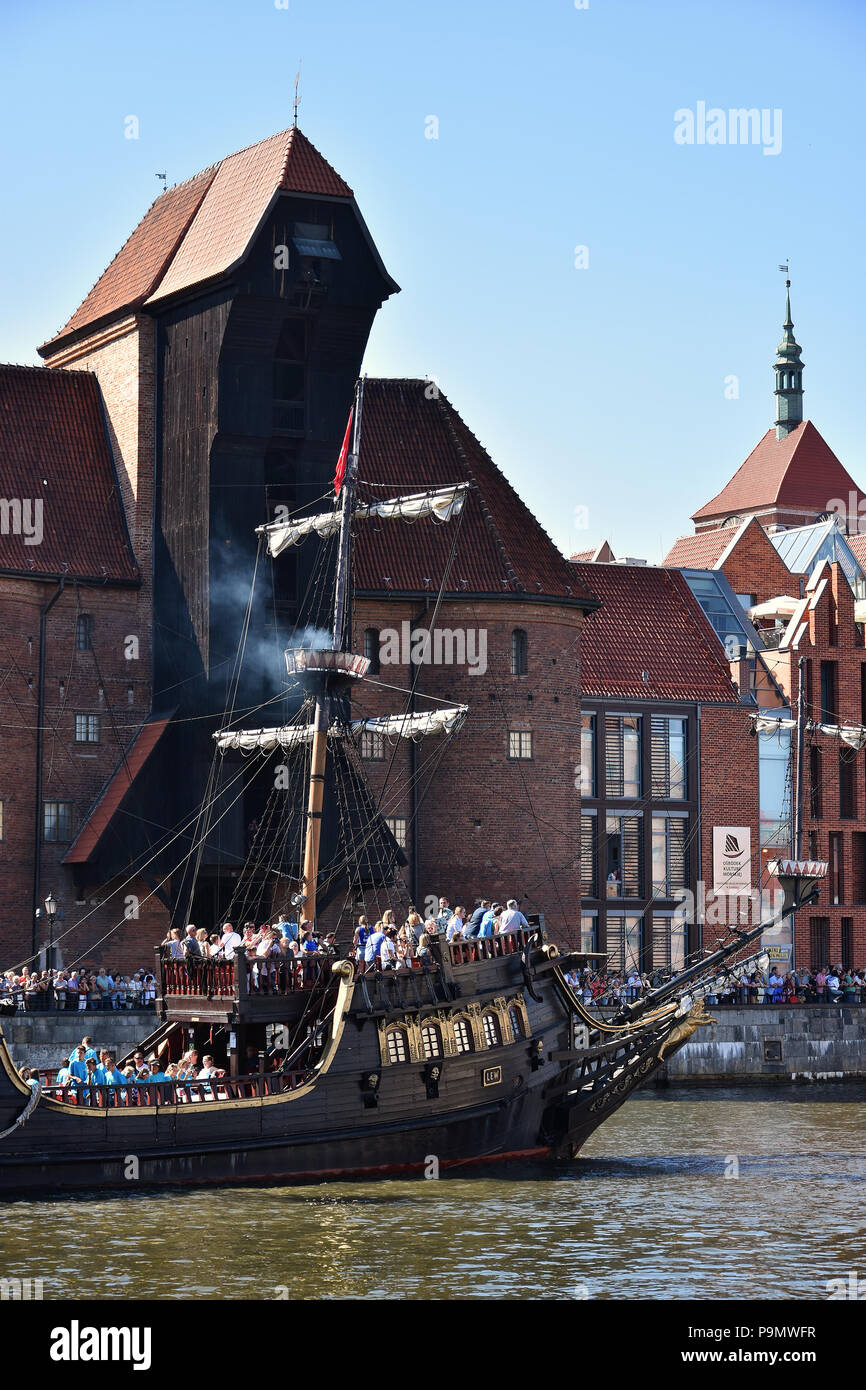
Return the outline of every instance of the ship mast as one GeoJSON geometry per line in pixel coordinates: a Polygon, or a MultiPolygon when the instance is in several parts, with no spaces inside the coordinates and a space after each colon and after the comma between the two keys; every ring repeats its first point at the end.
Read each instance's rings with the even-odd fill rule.
{"type": "MultiPolygon", "coordinates": [[[[303,916],[312,924],[315,920],[322,816],[324,796],[327,736],[331,712],[331,702],[328,674],[319,676],[314,715],[302,889],[304,895],[303,916]]],[[[332,634],[334,650],[345,650],[345,627],[348,601],[352,509],[356,490],[361,414],[363,398],[363,381],[359,381],[356,390],[352,444],[343,481],[332,634]]]]}

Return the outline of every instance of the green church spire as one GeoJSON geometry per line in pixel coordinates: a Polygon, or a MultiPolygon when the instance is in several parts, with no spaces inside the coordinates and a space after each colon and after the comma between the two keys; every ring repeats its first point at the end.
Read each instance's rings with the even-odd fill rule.
{"type": "Polygon", "coordinates": [[[790,280],[786,280],[786,315],[783,327],[783,336],[778,348],[774,366],[776,407],[776,436],[779,441],[787,436],[803,419],[803,397],[802,378],[803,364],[800,347],[794,339],[790,300],[790,280]]]}

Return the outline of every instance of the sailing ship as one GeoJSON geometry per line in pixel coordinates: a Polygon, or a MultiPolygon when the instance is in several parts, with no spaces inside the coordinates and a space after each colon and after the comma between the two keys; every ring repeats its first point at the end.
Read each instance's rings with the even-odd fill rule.
{"type": "MultiPolygon", "coordinates": [[[[345,942],[341,953],[270,959],[238,949],[231,959],[157,954],[158,1026],[137,1048],[164,1068],[192,1049],[214,1056],[219,1072],[204,1079],[59,1088],[52,1073],[28,1082],[17,1070],[0,1031],[0,1193],[152,1185],[315,1181],[413,1174],[509,1159],[572,1159],[596,1128],[708,1021],[704,1000],[734,974],[763,961],[760,936],[816,897],[826,864],[792,858],[774,865],[785,899],[778,915],[747,930],[732,929],[729,940],[659,987],[607,1017],[588,1007],[570,982],[570,970],[604,960],[549,940],[542,917],[493,937],[432,939],[427,956],[397,970],[368,969],[345,942]],[[277,1070],[267,1063],[277,1050],[282,1061],[277,1070]]],[[[358,465],[364,382],[360,381],[338,466],[333,510],[312,516],[288,517],[258,528],[272,558],[312,536],[336,543],[331,631],[315,630],[285,652],[287,677],[302,691],[293,719],[273,729],[227,726],[215,735],[215,759],[282,760],[235,896],[242,908],[278,885],[302,920],[315,924],[342,884],[353,907],[369,892],[391,890],[403,856],[362,775],[357,750],[362,737],[454,739],[471,712],[464,704],[353,720],[352,694],[368,677],[370,660],[349,650],[353,528],[374,521],[447,525],[460,516],[470,483],[363,504],[358,498],[358,465]]],[[[207,837],[219,792],[203,807],[190,860],[207,837]]]]}

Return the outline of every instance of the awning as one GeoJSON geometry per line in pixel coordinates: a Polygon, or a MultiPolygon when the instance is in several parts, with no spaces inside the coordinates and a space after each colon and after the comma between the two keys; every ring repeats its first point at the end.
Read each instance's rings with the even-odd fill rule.
{"type": "Polygon", "coordinates": [[[64,864],[86,864],[95,852],[104,833],[169,724],[171,719],[165,718],[142,725],[127,749],[124,757],[103,789],[90,814],[63,859],[64,864]]]}

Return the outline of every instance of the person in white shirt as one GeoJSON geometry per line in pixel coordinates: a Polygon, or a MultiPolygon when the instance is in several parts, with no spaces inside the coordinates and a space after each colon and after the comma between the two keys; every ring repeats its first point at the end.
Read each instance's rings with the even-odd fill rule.
{"type": "Polygon", "coordinates": [[[450,941],[457,935],[462,937],[465,924],[465,909],[461,906],[456,906],[448,924],[446,934],[446,940],[450,941]]]}
{"type": "Polygon", "coordinates": [[[502,933],[517,930],[521,928],[528,928],[529,924],[527,919],[519,909],[516,900],[508,899],[506,909],[501,915],[499,925],[499,932],[502,933]]]}
{"type": "Polygon", "coordinates": [[[395,927],[390,927],[382,940],[379,957],[381,970],[396,968],[397,955],[396,938],[397,932],[395,927]]]}
{"type": "Polygon", "coordinates": [[[232,960],[235,952],[242,944],[242,937],[235,931],[233,926],[230,922],[226,922],[223,927],[223,930],[220,942],[225,960],[232,960]]]}

